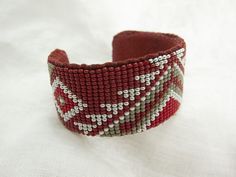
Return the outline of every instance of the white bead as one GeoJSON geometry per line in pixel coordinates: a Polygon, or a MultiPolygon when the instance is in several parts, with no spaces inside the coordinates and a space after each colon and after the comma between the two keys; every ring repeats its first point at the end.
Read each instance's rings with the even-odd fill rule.
{"type": "Polygon", "coordinates": [[[123,92],[122,91],[118,91],[117,93],[118,95],[122,95],[123,92]]]}
{"type": "Polygon", "coordinates": [[[155,63],[156,66],[159,66],[160,64],[160,62],[155,63]]]}
{"type": "Polygon", "coordinates": [[[68,90],[66,89],[65,88],[63,92],[65,93],[68,93],[68,90]]]}
{"type": "Polygon", "coordinates": [[[133,97],[130,97],[131,102],[132,101],[135,100],[135,97],[131,96],[133,97]]]}
{"type": "Polygon", "coordinates": [[[142,87],[139,89],[144,90],[145,90],[145,87],[142,87]]]}
{"type": "Polygon", "coordinates": [[[117,104],[120,106],[123,106],[123,102],[121,102],[117,104]]]}
{"type": "Polygon", "coordinates": [[[154,60],[154,62],[158,62],[158,57],[155,57],[154,60]]]}
{"type": "Polygon", "coordinates": [[[114,120],[114,123],[117,124],[120,122],[118,120],[114,120]]]}
{"type": "Polygon", "coordinates": [[[102,114],[101,116],[102,118],[106,118],[108,116],[106,114],[102,114]]]}
{"type": "Polygon", "coordinates": [[[105,107],[105,104],[100,104],[100,107],[103,108],[105,107]]]}
{"type": "Polygon", "coordinates": [[[112,104],[113,109],[114,108],[117,107],[117,104],[112,104]]]}
{"type": "Polygon", "coordinates": [[[78,103],[82,103],[82,100],[81,99],[77,99],[77,100],[78,103]]]}
{"type": "Polygon", "coordinates": [[[119,110],[123,110],[123,106],[119,106],[118,108],[119,110]]]}
{"type": "Polygon", "coordinates": [[[151,76],[150,79],[153,80],[155,79],[155,76],[151,76]]]}
{"type": "Polygon", "coordinates": [[[146,126],[144,124],[142,128],[143,131],[146,130],[146,126]]]}
{"type": "Polygon", "coordinates": [[[141,75],[140,78],[143,79],[145,78],[145,75],[141,75]]]}
{"type": "Polygon", "coordinates": [[[140,82],[143,83],[145,82],[145,79],[141,79],[140,82]]]}
{"type": "Polygon", "coordinates": [[[128,90],[124,90],[123,93],[127,94],[128,92],[128,90]]]}
{"type": "Polygon", "coordinates": [[[133,111],[136,109],[133,107],[131,107],[130,110],[133,111]]]}
{"type": "Polygon", "coordinates": [[[130,89],[129,92],[133,93],[134,91],[134,89],[130,89]]]}
{"type": "Polygon", "coordinates": [[[124,98],[128,98],[130,96],[128,94],[124,94],[124,98]]]}
{"type": "Polygon", "coordinates": [[[96,119],[94,118],[91,119],[92,122],[96,122],[96,119]]]}
{"type": "Polygon", "coordinates": [[[127,115],[125,116],[129,115],[129,112],[125,112],[124,115],[127,115]]]}
{"type": "Polygon", "coordinates": [[[114,111],[117,111],[118,109],[119,108],[115,107],[111,109],[114,111]]]}
{"type": "Polygon", "coordinates": [[[109,127],[112,128],[114,127],[114,124],[109,124],[109,127]]]}
{"type": "Polygon", "coordinates": [[[106,118],[108,116],[105,114],[100,115],[103,117],[101,118],[106,118]]]}
{"type": "Polygon", "coordinates": [[[124,116],[122,116],[118,118],[121,120],[124,120],[124,116]]]}
{"type": "Polygon", "coordinates": [[[124,102],[124,105],[127,106],[129,105],[129,102],[124,102]]]}
{"type": "Polygon", "coordinates": [[[153,59],[149,59],[149,62],[152,63],[153,63],[153,59]]]}
{"type": "Polygon", "coordinates": [[[158,74],[156,75],[160,74],[160,72],[158,69],[156,72],[155,70],[155,74],[158,74]]]}
{"type": "Polygon", "coordinates": [[[105,133],[103,131],[99,131],[99,134],[102,135],[105,133]]]}

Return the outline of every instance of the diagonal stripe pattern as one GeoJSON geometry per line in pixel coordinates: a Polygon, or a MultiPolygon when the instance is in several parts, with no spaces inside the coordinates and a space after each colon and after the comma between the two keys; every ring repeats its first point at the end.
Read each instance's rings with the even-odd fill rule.
{"type": "Polygon", "coordinates": [[[103,72],[92,72],[81,70],[69,70],[49,64],[49,69],[51,76],[51,84],[53,89],[55,104],[59,117],[62,119],[63,123],[68,129],[84,134],[93,136],[97,135],[106,136],[113,136],[131,134],[143,131],[154,127],[163,122],[176,112],[181,102],[183,87],[184,63],[184,48],[181,48],[171,53],[150,58],[141,63],[131,65],[125,65],[118,68],[109,68],[103,72]],[[72,83],[76,83],[75,87],[72,83]]]}

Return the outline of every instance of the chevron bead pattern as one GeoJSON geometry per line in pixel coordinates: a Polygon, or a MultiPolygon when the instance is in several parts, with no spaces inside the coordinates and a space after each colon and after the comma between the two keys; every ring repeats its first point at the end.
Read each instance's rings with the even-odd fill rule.
{"type": "Polygon", "coordinates": [[[51,75],[51,81],[56,109],[59,117],[67,128],[71,130],[82,134],[94,136],[96,135],[105,136],[113,136],[131,134],[143,131],[155,127],[167,119],[177,111],[181,102],[183,87],[183,80],[185,56],[185,49],[181,48],[173,52],[138,62],[126,64],[115,67],[107,67],[90,70],[73,68],[71,69],[55,66],[50,62],[49,67],[51,75]]]}

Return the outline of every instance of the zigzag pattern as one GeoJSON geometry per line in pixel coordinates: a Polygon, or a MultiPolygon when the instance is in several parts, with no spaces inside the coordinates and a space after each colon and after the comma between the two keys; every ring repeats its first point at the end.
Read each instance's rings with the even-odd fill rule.
{"type": "Polygon", "coordinates": [[[99,74],[94,76],[88,73],[74,72],[70,73],[65,71],[60,68],[49,65],[49,69],[51,74],[51,82],[54,94],[55,102],[59,117],[63,120],[64,125],[71,130],[84,134],[89,135],[113,136],[131,134],[149,129],[156,126],[164,121],[174,114],[180,105],[183,91],[184,59],[184,49],[182,48],[173,53],[146,60],[144,64],[146,67],[141,66],[137,72],[132,69],[130,73],[128,68],[126,72],[133,76],[127,79],[127,76],[123,77],[119,76],[117,72],[111,72],[107,75],[100,76],[99,74]],[[72,82],[79,85],[71,86],[72,82]],[[140,75],[132,74],[134,73],[140,73],[140,75]],[[80,88],[85,88],[86,85],[87,90],[80,88]]]}

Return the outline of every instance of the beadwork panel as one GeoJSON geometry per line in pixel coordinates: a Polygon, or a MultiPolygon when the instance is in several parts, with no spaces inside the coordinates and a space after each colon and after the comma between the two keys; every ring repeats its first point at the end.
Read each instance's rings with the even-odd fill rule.
{"type": "Polygon", "coordinates": [[[84,69],[70,69],[54,65],[49,62],[49,68],[55,105],[59,116],[65,126],[72,131],[93,136],[97,135],[106,136],[123,135],[137,133],[155,127],[167,119],[177,111],[181,102],[183,87],[183,78],[185,58],[185,49],[181,48],[173,52],[147,59],[143,61],[125,64],[117,66],[105,67],[97,69],[88,70],[84,69]]]}

